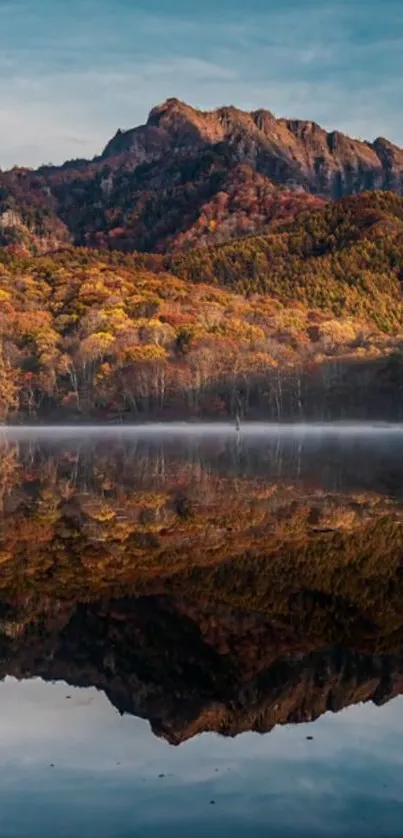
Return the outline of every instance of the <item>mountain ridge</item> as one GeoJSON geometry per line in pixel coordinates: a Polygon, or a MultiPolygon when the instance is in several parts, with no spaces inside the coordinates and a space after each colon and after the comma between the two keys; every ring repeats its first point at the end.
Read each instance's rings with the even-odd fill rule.
{"type": "MultiPolygon", "coordinates": [[[[101,158],[110,157],[123,151],[134,152],[137,138],[142,139],[145,131],[155,128],[167,134],[171,133],[182,141],[191,139],[212,144],[228,141],[235,142],[244,132],[257,141],[265,141],[278,166],[287,161],[290,175],[294,171],[299,185],[302,174],[307,177],[307,166],[312,167],[316,153],[316,173],[333,159],[340,163],[343,155],[352,162],[355,154],[359,163],[367,166],[369,171],[373,166],[385,169],[385,177],[380,176],[373,187],[403,190],[403,150],[383,137],[378,137],[372,142],[355,139],[337,130],[327,131],[314,121],[291,118],[276,118],[269,110],[263,109],[248,112],[232,106],[226,106],[208,111],[196,109],[177,99],[171,98],[151,110],[146,124],[137,128],[119,131],[104,149],[101,158]],[[390,173],[396,164],[401,171],[395,182],[386,176],[386,171],[390,173]],[[298,165],[304,162],[306,166],[300,172],[298,165]]],[[[257,161],[257,147],[250,143],[248,148],[239,149],[240,154],[244,154],[242,162],[252,162],[264,170],[266,161],[257,161]]],[[[341,197],[346,192],[333,184],[328,197],[335,198],[341,197]]],[[[272,177],[278,175],[275,164],[274,170],[265,172],[272,177]]]]}
{"type": "Polygon", "coordinates": [[[274,117],[269,110],[243,111],[232,106],[204,112],[172,98],[152,109],[146,124],[123,131],[119,129],[106,145],[102,153],[91,160],[68,161],[60,166],[43,166],[36,170],[17,168],[0,173],[0,246],[19,246],[35,252],[45,252],[67,244],[130,251],[136,250],[160,252],[228,241],[246,235],[265,232],[280,223],[291,220],[302,211],[323,206],[326,202],[367,190],[388,190],[403,195],[403,150],[381,137],[372,143],[352,139],[338,131],[327,132],[315,122],[274,117]]]}

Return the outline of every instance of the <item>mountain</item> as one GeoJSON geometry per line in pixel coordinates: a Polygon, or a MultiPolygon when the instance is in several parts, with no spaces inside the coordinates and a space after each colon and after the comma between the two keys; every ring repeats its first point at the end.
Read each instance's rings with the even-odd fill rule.
{"type": "Polygon", "coordinates": [[[322,206],[324,202],[365,190],[391,190],[403,195],[403,151],[382,137],[371,143],[351,139],[337,131],[329,133],[313,122],[275,118],[269,111],[260,110],[249,113],[232,107],[224,107],[211,112],[197,110],[174,98],[151,110],[147,124],[127,131],[119,130],[99,156],[90,161],[75,160],[58,167],[45,166],[35,171],[17,168],[0,174],[0,243],[45,251],[67,243],[125,250],[163,251],[225,241],[242,235],[265,231],[268,227],[290,220],[303,210],[322,206]]]}
{"type": "Polygon", "coordinates": [[[329,133],[314,122],[291,119],[277,119],[268,111],[263,109],[249,113],[233,107],[224,107],[210,113],[197,110],[176,99],[170,99],[152,110],[146,126],[124,132],[119,131],[103,151],[103,159],[115,159],[120,155],[129,155],[132,165],[158,160],[164,153],[180,155],[209,147],[225,146],[239,163],[248,164],[277,183],[285,185],[290,188],[300,187],[309,192],[335,198],[366,189],[392,189],[403,192],[403,150],[380,137],[373,143],[354,140],[337,131],[329,133]]]}

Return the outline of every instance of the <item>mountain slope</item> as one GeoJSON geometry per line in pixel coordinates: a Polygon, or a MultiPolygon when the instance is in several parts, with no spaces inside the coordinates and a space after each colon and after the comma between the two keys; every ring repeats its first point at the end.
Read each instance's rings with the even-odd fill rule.
{"type": "Polygon", "coordinates": [[[18,244],[43,251],[67,242],[94,247],[159,251],[225,241],[237,236],[267,230],[268,226],[292,218],[302,210],[321,206],[325,201],[369,189],[392,190],[403,195],[403,151],[382,138],[370,143],[353,140],[338,132],[328,133],[315,123],[275,118],[269,111],[244,112],[233,107],[224,107],[212,112],[201,112],[173,98],[151,111],[146,125],[116,134],[102,154],[91,161],[78,160],[56,167],[49,166],[33,171],[18,169],[0,174],[0,245],[18,244]]]}
{"type": "Polygon", "coordinates": [[[241,293],[271,294],[286,303],[297,300],[316,308],[328,310],[341,317],[348,312],[355,316],[370,316],[381,329],[389,329],[400,325],[401,284],[403,279],[403,198],[393,193],[369,192],[330,203],[320,210],[303,214],[293,223],[266,236],[248,237],[217,247],[195,249],[188,252],[168,255],[164,260],[164,266],[187,281],[220,284],[241,293]]]}

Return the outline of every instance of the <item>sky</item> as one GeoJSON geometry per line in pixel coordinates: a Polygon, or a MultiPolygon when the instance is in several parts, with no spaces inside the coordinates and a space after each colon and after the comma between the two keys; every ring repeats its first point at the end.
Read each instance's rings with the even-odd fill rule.
{"type": "Polygon", "coordinates": [[[195,3],[190,0],[0,0],[0,167],[7,168],[15,164],[32,166],[79,157],[91,157],[100,152],[117,129],[130,128],[145,121],[150,108],[173,95],[197,107],[210,108],[229,103],[245,109],[268,108],[276,115],[314,119],[328,129],[337,128],[356,137],[371,139],[382,135],[403,146],[403,3],[399,0],[205,0],[195,3]]]}
{"type": "Polygon", "coordinates": [[[63,683],[45,684],[38,679],[19,683],[9,678],[0,684],[0,834],[6,838],[43,838],[44,834],[57,838],[84,835],[88,838],[171,838],[188,835],[196,838],[252,835],[258,838],[364,838],[401,838],[401,816],[403,801],[403,768],[402,696],[379,708],[371,704],[353,706],[336,715],[326,714],[313,724],[278,727],[266,736],[247,733],[233,739],[205,733],[175,748],[152,735],[148,722],[128,716],[120,716],[103,694],[93,689],[74,689],[63,683]]]}

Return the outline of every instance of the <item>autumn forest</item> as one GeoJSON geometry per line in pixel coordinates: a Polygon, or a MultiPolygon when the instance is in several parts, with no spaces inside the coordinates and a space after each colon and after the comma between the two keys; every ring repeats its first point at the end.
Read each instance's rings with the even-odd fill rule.
{"type": "Polygon", "coordinates": [[[221,245],[167,254],[125,253],[67,246],[46,254],[35,254],[20,247],[5,247],[0,256],[0,322],[1,326],[0,395],[1,418],[6,421],[127,420],[230,417],[285,419],[402,418],[402,329],[403,199],[392,193],[373,192],[347,198],[307,212],[268,234],[243,238],[221,245]]]}

